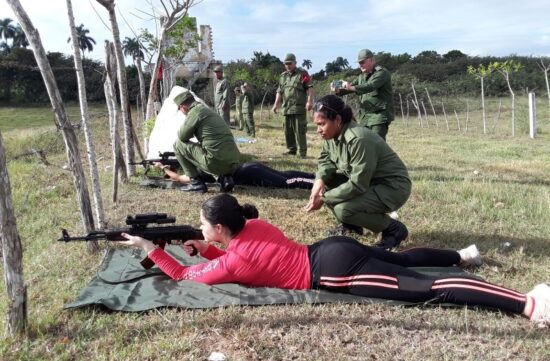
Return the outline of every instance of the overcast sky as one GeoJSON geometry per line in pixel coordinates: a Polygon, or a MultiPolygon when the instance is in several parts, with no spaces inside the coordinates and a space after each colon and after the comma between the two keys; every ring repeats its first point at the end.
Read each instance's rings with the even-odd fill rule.
{"type": "MultiPolygon", "coordinates": [[[[198,24],[212,25],[215,57],[224,62],[239,59],[251,59],[253,51],[269,52],[281,58],[288,52],[295,52],[299,63],[305,58],[312,60],[314,72],[322,69],[326,63],[341,55],[354,65],[359,48],[368,48],[375,52],[408,53],[414,56],[422,50],[435,50],[441,54],[456,48],[470,55],[517,55],[550,56],[550,39],[549,0],[525,0],[521,1],[499,0],[452,0],[388,0],[384,1],[356,0],[327,1],[323,0],[205,0],[191,10],[191,15],[197,17],[198,24]]],[[[46,50],[69,53],[66,0],[20,0],[40,34],[46,50]]],[[[94,0],[73,0],[76,24],[83,23],[97,43],[94,52],[85,56],[103,60],[103,41],[110,38],[109,32],[99,17],[108,23],[106,10],[94,0]]],[[[117,6],[134,29],[145,27],[154,30],[154,22],[141,20],[136,16],[147,17],[137,10],[151,11],[147,0],[116,0],[117,6]]],[[[5,0],[0,0],[0,18],[15,18],[5,0]]],[[[134,36],[118,12],[122,38],[134,36]]]]}

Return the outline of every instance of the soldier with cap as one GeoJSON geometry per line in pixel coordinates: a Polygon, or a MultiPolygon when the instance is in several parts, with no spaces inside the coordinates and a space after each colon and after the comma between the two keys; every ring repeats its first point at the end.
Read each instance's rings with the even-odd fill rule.
{"type": "Polygon", "coordinates": [[[358,55],[358,62],[362,73],[354,81],[350,82],[343,81],[341,89],[330,89],[338,95],[342,95],[352,93],[359,95],[360,103],[358,113],[358,122],[378,134],[385,140],[389,125],[394,119],[393,93],[392,89],[390,72],[386,69],[376,64],[375,56],[369,49],[361,49],[358,55]]]}
{"type": "Polygon", "coordinates": [[[250,84],[244,82],[243,87],[244,93],[242,103],[242,109],[245,125],[246,132],[248,136],[255,137],[255,133],[254,116],[253,118],[254,110],[254,98],[250,84]]]}
{"type": "Polygon", "coordinates": [[[242,109],[242,105],[243,97],[241,89],[242,88],[238,86],[234,88],[235,97],[236,119],[235,119],[238,124],[239,130],[243,131],[244,127],[244,123],[242,109]]]}
{"type": "Polygon", "coordinates": [[[190,184],[180,188],[185,191],[207,192],[207,186],[200,177],[200,173],[204,172],[214,175],[220,184],[220,192],[230,192],[235,185],[231,174],[240,165],[240,153],[229,128],[220,115],[211,109],[197,102],[191,92],[187,91],[174,98],[175,103],[186,116],[186,120],[178,132],[178,139],[174,145],[176,156],[184,172],[190,179],[190,184]],[[190,141],[194,137],[198,139],[197,143],[190,141]]]}
{"type": "Polygon", "coordinates": [[[288,53],[284,60],[286,71],[281,74],[279,81],[279,86],[277,90],[275,103],[272,110],[275,114],[282,102],[282,113],[285,118],[284,127],[286,144],[288,151],[284,154],[296,155],[298,151],[301,158],[305,158],[307,154],[307,142],[306,138],[307,126],[307,119],[306,112],[312,109],[313,92],[311,78],[307,71],[296,66],[296,58],[294,54],[288,53]]]}
{"type": "Polygon", "coordinates": [[[230,108],[229,89],[229,85],[228,81],[226,77],[224,77],[223,68],[221,65],[216,65],[214,68],[214,72],[216,76],[217,82],[215,90],[215,108],[218,113],[229,126],[230,124],[230,108]]]}

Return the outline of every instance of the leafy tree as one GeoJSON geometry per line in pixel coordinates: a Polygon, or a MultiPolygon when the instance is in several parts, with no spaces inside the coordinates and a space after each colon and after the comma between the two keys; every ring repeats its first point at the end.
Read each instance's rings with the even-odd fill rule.
{"type": "MultiPolygon", "coordinates": [[[[83,24],[82,24],[78,26],[77,25],[76,30],[78,39],[79,47],[83,52],[87,50],[90,52],[93,50],[93,47],[96,43],[96,41],[91,37],[86,34],[89,34],[89,30],[85,28],[83,24]]],[[[71,38],[70,37],[67,39],[67,43],[71,42],[71,38]]]]}
{"type": "Polygon", "coordinates": [[[144,58],[144,54],[142,50],[141,46],[137,38],[134,38],[126,37],[124,41],[123,42],[123,47],[124,55],[129,56],[130,56],[134,59],[138,58],[142,59],[144,58]]]}
{"type": "Polygon", "coordinates": [[[20,47],[25,48],[30,45],[25,34],[23,30],[20,25],[17,25],[15,29],[15,33],[13,37],[12,47],[15,48],[20,47]]]}
{"type": "Polygon", "coordinates": [[[6,42],[14,37],[16,30],[15,26],[12,24],[13,20],[9,18],[3,18],[5,19],[0,19],[0,38],[3,38],[6,42]]]}
{"type": "Polygon", "coordinates": [[[442,56],[444,61],[447,62],[451,62],[459,60],[457,59],[465,58],[468,56],[459,50],[451,50],[442,56]]]}
{"type": "Polygon", "coordinates": [[[441,55],[439,55],[436,51],[430,50],[426,50],[428,51],[423,51],[418,54],[413,59],[414,63],[427,64],[436,64],[440,62],[441,60],[441,55]]]}
{"type": "Polygon", "coordinates": [[[512,136],[515,136],[515,94],[511,85],[510,74],[518,72],[522,68],[522,64],[515,60],[511,59],[502,62],[494,62],[489,65],[489,67],[492,71],[496,71],[502,75],[505,80],[512,98],[512,136]]]}
{"type": "Polygon", "coordinates": [[[493,69],[491,66],[486,66],[482,64],[475,68],[470,65],[467,69],[468,73],[478,79],[480,79],[481,87],[482,111],[483,127],[483,131],[486,135],[486,119],[485,102],[485,98],[484,93],[485,95],[484,79],[492,73],[493,69]]]}
{"type": "Polygon", "coordinates": [[[302,67],[303,67],[309,70],[312,66],[312,61],[308,59],[304,59],[302,63],[302,67]]]}

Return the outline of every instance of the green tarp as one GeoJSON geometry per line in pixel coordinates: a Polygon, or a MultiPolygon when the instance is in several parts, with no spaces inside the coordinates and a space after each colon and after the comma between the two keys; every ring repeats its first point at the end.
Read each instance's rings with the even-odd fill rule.
{"type": "MultiPolygon", "coordinates": [[[[251,288],[235,284],[224,284],[211,286],[191,281],[173,281],[155,267],[150,270],[144,270],[139,263],[143,256],[140,250],[126,249],[109,249],[106,253],[98,273],[81,293],[76,300],[65,306],[67,308],[77,308],[92,305],[102,305],[112,310],[132,312],[143,311],[160,307],[201,308],[211,308],[235,305],[264,305],[310,303],[314,304],[340,302],[347,303],[384,303],[406,305],[410,303],[375,299],[317,290],[289,290],[263,287],[251,288]]],[[[167,251],[183,263],[189,265],[205,261],[199,257],[191,257],[185,254],[180,246],[167,246],[167,251]]],[[[466,275],[460,268],[451,267],[449,268],[416,268],[417,271],[428,274],[466,275]]]]}

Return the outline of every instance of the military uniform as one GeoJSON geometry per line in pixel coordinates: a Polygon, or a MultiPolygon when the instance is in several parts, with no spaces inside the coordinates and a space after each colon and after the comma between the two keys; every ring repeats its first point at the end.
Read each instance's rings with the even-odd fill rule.
{"type": "Polygon", "coordinates": [[[176,156],[185,174],[191,178],[196,178],[200,174],[199,170],[217,176],[231,175],[240,162],[240,154],[231,131],[227,125],[216,112],[200,104],[196,104],[192,106],[187,114],[186,120],[178,132],[178,139],[174,145],[176,156]],[[197,137],[198,143],[189,142],[192,137],[197,137]]]}
{"type": "Polygon", "coordinates": [[[235,102],[236,110],[236,121],[238,122],[239,130],[243,130],[244,128],[244,122],[242,108],[243,95],[239,92],[240,93],[235,92],[235,96],[236,98],[235,102]]]}
{"type": "Polygon", "coordinates": [[[230,124],[230,107],[229,90],[229,86],[227,78],[223,78],[217,82],[215,90],[215,108],[218,113],[229,126],[230,124]]]}
{"type": "Polygon", "coordinates": [[[254,115],[254,97],[251,90],[245,90],[245,91],[242,97],[243,98],[242,103],[242,107],[243,117],[245,121],[245,125],[246,131],[249,136],[255,137],[255,127],[253,113],[254,115]]]}
{"type": "Polygon", "coordinates": [[[285,118],[284,128],[286,144],[290,154],[296,154],[298,150],[301,156],[306,156],[307,152],[307,142],[306,138],[307,126],[307,116],[306,111],[307,93],[308,89],[312,87],[311,79],[307,71],[297,67],[293,72],[285,71],[280,75],[279,84],[277,91],[282,97],[282,113],[285,118]]]}
{"type": "Polygon", "coordinates": [[[390,223],[391,219],[386,213],[399,209],[407,200],[411,191],[411,183],[405,165],[393,150],[376,134],[370,130],[354,122],[345,124],[338,138],[325,141],[322,148],[316,178],[323,180],[326,186],[326,190],[323,196],[324,203],[329,207],[340,222],[367,228],[375,232],[380,232],[387,228],[390,223]]]}

